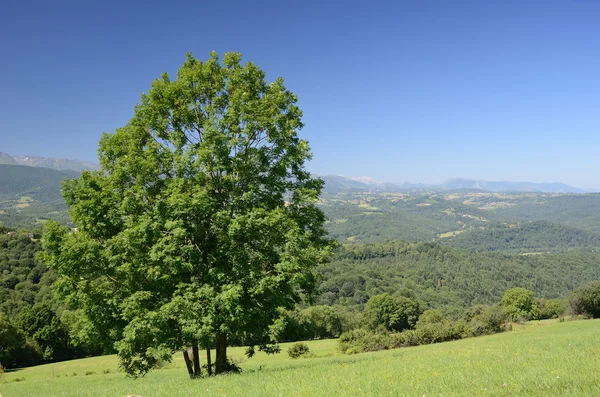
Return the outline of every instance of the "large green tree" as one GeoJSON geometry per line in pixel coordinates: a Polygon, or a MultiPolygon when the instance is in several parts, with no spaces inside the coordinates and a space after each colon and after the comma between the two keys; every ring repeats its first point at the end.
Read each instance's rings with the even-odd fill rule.
{"type": "Polygon", "coordinates": [[[205,63],[189,54],[174,80],[164,73],[142,97],[129,124],[113,133],[104,134],[99,145],[100,171],[83,173],[80,178],[65,183],[62,190],[77,231],[73,233],[49,221],[44,236],[50,266],[58,271],[57,290],[84,309],[91,322],[104,333],[106,343],[115,343],[123,368],[133,376],[143,375],[160,361],[169,360],[174,352],[182,349],[191,376],[200,374],[198,347],[216,347],[215,372],[227,371],[226,348],[231,341],[268,349],[275,343],[279,308],[290,308],[315,290],[316,279],[315,266],[329,257],[332,243],[326,236],[323,213],[315,205],[324,184],[305,170],[305,163],[311,156],[308,144],[297,135],[303,125],[295,94],[286,89],[281,78],[268,84],[263,71],[251,62],[243,63],[239,53],[227,53],[221,61],[214,52],[205,63]],[[194,351],[191,360],[187,352],[189,346],[194,351]]]}

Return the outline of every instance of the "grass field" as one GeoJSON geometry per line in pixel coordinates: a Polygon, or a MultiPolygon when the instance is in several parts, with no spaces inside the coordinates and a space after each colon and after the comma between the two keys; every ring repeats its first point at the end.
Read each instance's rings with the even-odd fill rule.
{"type": "Polygon", "coordinates": [[[233,358],[239,361],[244,373],[240,375],[228,375],[192,381],[188,379],[179,355],[173,363],[140,379],[129,379],[117,371],[116,356],[106,356],[33,367],[5,374],[0,385],[0,394],[4,397],[35,396],[123,396],[137,394],[144,397],[169,396],[441,396],[600,396],[600,320],[558,322],[554,321],[533,322],[527,326],[516,326],[512,332],[439,344],[348,356],[339,355],[336,351],[337,341],[331,340],[307,342],[317,357],[293,360],[287,357],[284,344],[282,354],[271,356],[260,354],[251,359],[243,361],[243,348],[233,348],[230,352],[233,358]]]}

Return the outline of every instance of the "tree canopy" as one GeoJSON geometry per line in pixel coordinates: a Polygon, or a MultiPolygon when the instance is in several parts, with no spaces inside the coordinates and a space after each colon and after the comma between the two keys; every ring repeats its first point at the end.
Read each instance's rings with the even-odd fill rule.
{"type": "Polygon", "coordinates": [[[514,321],[521,319],[529,320],[530,319],[535,319],[539,317],[539,309],[534,299],[535,295],[533,292],[524,288],[516,287],[517,288],[512,288],[506,291],[501,301],[501,306],[510,319],[514,321]]]}
{"type": "Polygon", "coordinates": [[[130,122],[115,132],[104,134],[99,144],[100,171],[84,171],[80,178],[63,183],[63,193],[77,231],[73,233],[54,222],[48,222],[44,237],[48,264],[59,273],[58,288],[61,295],[83,308],[92,324],[102,329],[108,345],[114,342],[124,368],[132,376],[143,375],[157,363],[170,360],[174,351],[183,350],[190,375],[200,373],[197,347],[216,347],[216,373],[227,370],[226,346],[231,341],[268,348],[276,339],[277,327],[273,326],[281,308],[290,309],[302,299],[313,295],[317,280],[315,266],[328,258],[332,247],[323,227],[325,217],[315,205],[324,183],[305,171],[305,162],[312,156],[307,142],[297,136],[302,124],[296,96],[285,87],[281,78],[267,84],[264,72],[251,62],[243,64],[240,53],[226,53],[222,60],[213,52],[205,63],[188,54],[175,80],[164,73],[142,97],[130,122]],[[186,347],[193,347],[194,370],[188,359],[186,347]]]}

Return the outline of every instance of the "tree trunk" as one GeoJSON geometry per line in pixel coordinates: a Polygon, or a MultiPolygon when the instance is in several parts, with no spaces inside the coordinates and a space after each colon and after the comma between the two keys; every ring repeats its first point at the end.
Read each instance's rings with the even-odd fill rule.
{"type": "Polygon", "coordinates": [[[227,359],[226,355],[227,345],[227,340],[226,335],[222,333],[218,333],[216,336],[216,352],[215,369],[215,373],[218,374],[226,372],[227,368],[227,359]]]}
{"type": "Polygon", "coordinates": [[[198,346],[196,342],[195,341],[192,347],[193,351],[194,375],[195,377],[199,377],[201,374],[199,351],[198,346]]]}
{"type": "Polygon", "coordinates": [[[208,346],[207,344],[206,349],[207,368],[208,375],[211,376],[212,376],[211,357],[211,348],[209,344],[208,346]]]}
{"type": "Polygon", "coordinates": [[[183,351],[184,360],[189,374],[190,378],[194,379],[194,372],[192,366],[192,365],[187,349],[183,351]]]}

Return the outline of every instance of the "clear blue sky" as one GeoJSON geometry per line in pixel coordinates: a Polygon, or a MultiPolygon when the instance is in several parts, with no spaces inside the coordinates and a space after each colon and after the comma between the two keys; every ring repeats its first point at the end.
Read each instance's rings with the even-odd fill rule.
{"type": "Polygon", "coordinates": [[[310,141],[315,156],[308,169],[319,174],[367,175],[382,181],[440,182],[449,177],[466,177],[496,180],[560,181],[583,187],[600,187],[600,0],[460,1],[327,1],[304,2],[130,1],[6,1],[0,9],[0,152],[94,160],[100,134],[126,124],[140,96],[162,72],[175,73],[188,51],[205,60],[209,52],[239,51],[266,71],[269,79],[283,75],[288,87],[299,96],[306,126],[301,134],[310,141]]]}

